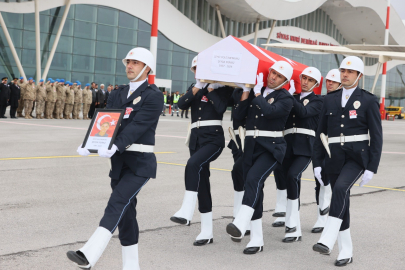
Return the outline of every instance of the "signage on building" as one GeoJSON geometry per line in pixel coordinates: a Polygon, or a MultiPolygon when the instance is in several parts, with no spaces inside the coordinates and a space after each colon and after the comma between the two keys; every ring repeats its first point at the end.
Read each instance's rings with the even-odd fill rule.
{"type": "Polygon", "coordinates": [[[278,32],[277,35],[277,39],[279,39],[288,40],[293,42],[311,45],[315,45],[332,46],[338,46],[329,42],[323,42],[316,40],[318,39],[305,38],[300,36],[296,36],[290,35],[280,32],[278,32]]]}

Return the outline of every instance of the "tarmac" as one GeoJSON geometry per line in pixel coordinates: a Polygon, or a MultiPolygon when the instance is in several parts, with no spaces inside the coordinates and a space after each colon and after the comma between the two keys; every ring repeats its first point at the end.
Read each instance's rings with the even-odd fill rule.
{"type": "MultiPolygon", "coordinates": [[[[96,229],[102,216],[111,192],[108,175],[109,169],[108,160],[95,154],[88,157],[77,156],[76,149],[82,143],[90,121],[86,120],[43,120],[11,119],[0,119],[0,270],[51,269],[78,269],[66,258],[66,251],[79,249],[96,229]]],[[[320,255],[311,249],[321,235],[310,233],[317,216],[312,164],[302,175],[301,208],[302,241],[290,244],[283,243],[284,229],[272,227],[276,188],[273,175],[266,180],[263,222],[264,238],[264,251],[255,255],[246,255],[242,253],[250,238],[246,236],[240,244],[232,242],[225,230],[227,224],[232,221],[233,191],[231,172],[233,161],[230,150],[226,148],[218,159],[211,164],[211,186],[213,202],[214,232],[214,243],[206,246],[196,247],[192,244],[200,230],[200,216],[196,208],[191,226],[178,225],[168,220],[181,206],[184,193],[184,168],[190,155],[184,143],[189,119],[168,115],[161,117],[157,130],[155,150],[158,162],[157,179],[151,179],[138,195],[137,216],[140,229],[139,254],[141,269],[335,269],[334,263],[339,250],[336,245],[331,255],[320,255]]],[[[355,185],[351,191],[351,228],[354,250],[353,262],[346,269],[405,269],[405,235],[402,231],[405,223],[405,182],[403,172],[405,161],[405,120],[383,121],[384,139],[383,152],[378,173],[366,187],[355,185]]],[[[122,269],[121,248],[116,231],[102,257],[92,270],[122,269]]],[[[227,129],[231,125],[230,114],[226,112],[223,123],[227,141],[229,139],[227,129]]]]}

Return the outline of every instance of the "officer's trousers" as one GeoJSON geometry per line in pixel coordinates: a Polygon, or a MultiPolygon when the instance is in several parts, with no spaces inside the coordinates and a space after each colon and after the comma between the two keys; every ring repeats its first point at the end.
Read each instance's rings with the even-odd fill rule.
{"type": "Polygon", "coordinates": [[[111,187],[113,191],[111,195],[104,213],[104,215],[100,222],[100,226],[106,228],[113,234],[117,226],[119,230],[119,238],[122,246],[130,246],[138,243],[139,235],[139,229],[136,217],[136,207],[137,201],[136,196],[147,182],[150,178],[135,175],[128,167],[122,169],[119,179],[111,179],[111,187]]]}
{"type": "Polygon", "coordinates": [[[274,172],[275,181],[277,189],[280,190],[286,190],[287,188],[287,182],[286,175],[285,175],[281,164],[277,164],[275,167],[274,172]]]}
{"type": "Polygon", "coordinates": [[[243,171],[245,183],[245,191],[243,199],[242,204],[250,207],[255,209],[252,220],[256,220],[262,218],[263,208],[263,203],[264,195],[263,190],[265,181],[274,169],[277,164],[277,161],[271,153],[265,150],[256,151],[256,149],[260,147],[255,147],[255,153],[254,151],[253,157],[253,161],[252,165],[247,165],[244,161],[243,166],[243,171]]]}
{"type": "Polygon", "coordinates": [[[287,198],[290,200],[297,200],[300,196],[301,180],[301,176],[311,162],[311,157],[295,155],[289,157],[285,157],[281,166],[280,172],[284,175],[284,179],[286,179],[287,187],[287,198]]]}
{"type": "Polygon", "coordinates": [[[18,107],[12,106],[10,106],[10,116],[11,118],[15,118],[16,116],[16,112],[18,107]]]}
{"type": "Polygon", "coordinates": [[[233,155],[234,163],[231,174],[232,176],[234,191],[240,192],[244,191],[243,169],[243,158],[242,154],[238,151],[239,152],[233,153],[233,155]]]}
{"type": "Polygon", "coordinates": [[[1,100],[0,103],[0,117],[4,117],[6,112],[7,104],[7,100],[1,100]]]}
{"type": "Polygon", "coordinates": [[[329,216],[335,217],[343,220],[341,226],[340,231],[344,231],[350,227],[350,215],[349,211],[350,203],[350,190],[355,183],[360,177],[363,174],[364,170],[363,166],[359,164],[353,159],[347,156],[346,155],[346,160],[340,174],[329,174],[328,177],[329,177],[332,189],[332,196],[330,209],[329,216]]]}
{"type": "Polygon", "coordinates": [[[217,159],[222,152],[223,148],[213,144],[208,144],[201,147],[197,142],[197,146],[195,150],[190,149],[190,158],[187,163],[185,170],[185,185],[187,191],[191,191],[198,192],[199,209],[200,213],[205,213],[212,212],[212,202],[210,190],[210,179],[209,181],[210,173],[209,166],[211,162],[217,159]]]}
{"type": "Polygon", "coordinates": [[[190,110],[186,109],[188,110],[182,110],[181,112],[181,116],[182,118],[185,111],[185,116],[187,119],[188,115],[188,111],[190,110]]]}
{"type": "Polygon", "coordinates": [[[19,99],[19,104],[17,109],[17,113],[19,117],[22,117],[22,113],[24,109],[24,101],[22,97],[22,95],[20,101],[19,99]]]}
{"type": "Polygon", "coordinates": [[[90,108],[88,113],[88,117],[91,118],[93,117],[95,110],[95,104],[94,102],[90,104],[90,108]]]}
{"type": "MultiPolygon", "coordinates": [[[[323,162],[321,167],[322,169],[321,173],[322,181],[324,184],[326,186],[330,184],[330,180],[328,176],[328,174],[326,174],[325,166],[325,162],[323,162]]],[[[315,192],[317,205],[319,205],[319,201],[320,185],[316,178],[315,181],[315,185],[316,183],[315,192]]]]}

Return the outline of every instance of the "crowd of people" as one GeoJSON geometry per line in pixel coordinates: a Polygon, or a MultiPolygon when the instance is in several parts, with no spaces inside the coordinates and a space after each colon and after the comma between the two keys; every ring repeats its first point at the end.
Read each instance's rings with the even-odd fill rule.
{"type": "Polygon", "coordinates": [[[106,89],[104,83],[99,85],[94,82],[88,83],[83,87],[80,81],[72,82],[61,79],[56,79],[48,78],[46,82],[42,79],[36,84],[32,77],[25,81],[24,77],[16,78],[9,82],[7,77],[3,77],[0,87],[0,118],[8,118],[5,114],[7,106],[10,106],[10,118],[17,119],[20,117],[27,119],[31,119],[35,117],[38,119],[82,119],[87,120],[92,118],[96,108],[105,108],[108,98],[112,90],[118,89],[118,85],[108,85],[106,89]]]}

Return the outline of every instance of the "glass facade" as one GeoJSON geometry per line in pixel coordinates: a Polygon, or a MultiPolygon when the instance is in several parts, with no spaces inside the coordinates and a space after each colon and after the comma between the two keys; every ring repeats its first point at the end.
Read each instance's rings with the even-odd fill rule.
{"type": "MultiPolygon", "coordinates": [[[[47,77],[55,78],[61,78],[72,81],[80,80],[83,84],[94,81],[100,84],[124,84],[128,83],[125,73],[125,68],[121,61],[133,47],[143,47],[149,49],[151,25],[127,13],[114,9],[102,6],[90,5],[72,5],[70,9],[47,77]]],[[[158,37],[157,72],[157,78],[172,80],[172,91],[185,91],[194,80],[194,74],[190,72],[189,66],[193,58],[197,53],[183,48],[167,39],[160,31],[158,37]]],[[[21,14],[1,12],[27,77],[36,77],[35,36],[35,22],[34,13],[21,14]]],[[[40,14],[41,48],[41,59],[42,71],[46,65],[65,7],[60,7],[49,10],[43,11],[40,14]]],[[[0,76],[19,77],[19,72],[2,29],[0,29],[0,76]]]]}

